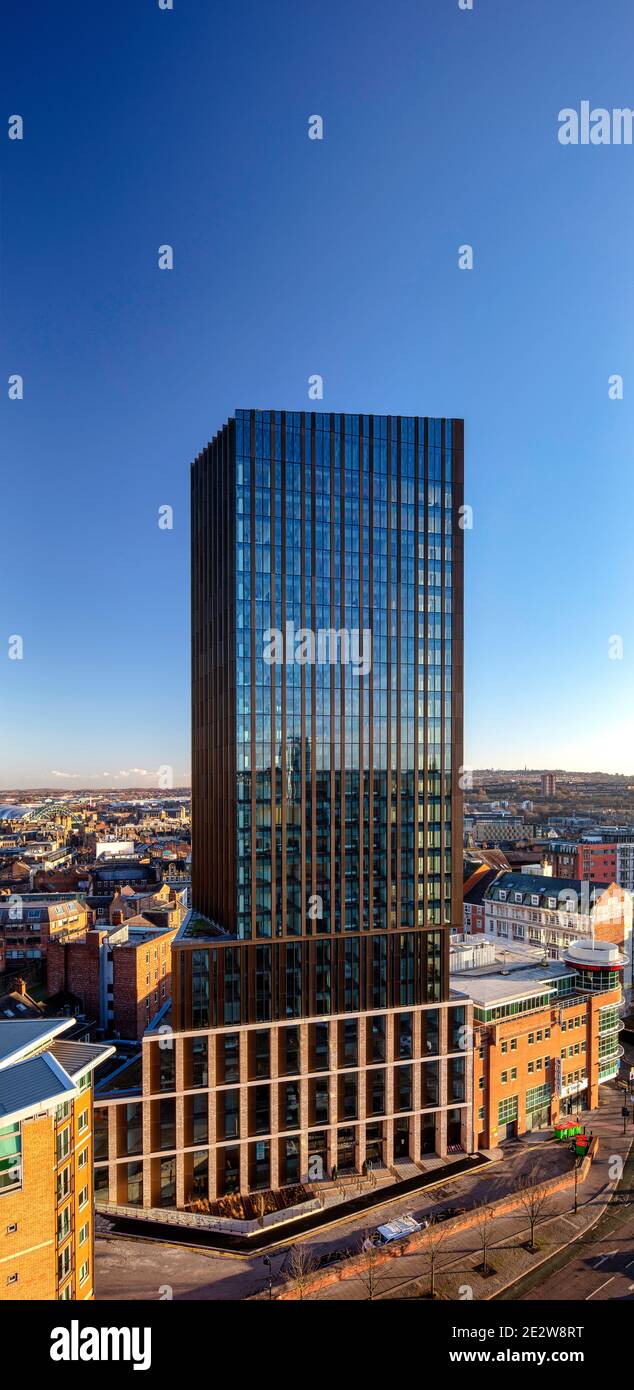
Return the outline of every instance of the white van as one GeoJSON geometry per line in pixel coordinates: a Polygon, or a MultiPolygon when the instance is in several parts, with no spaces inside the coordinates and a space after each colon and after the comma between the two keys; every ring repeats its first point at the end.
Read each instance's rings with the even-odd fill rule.
{"type": "Polygon", "coordinates": [[[377,1228],[372,1237],[372,1244],[377,1245],[383,1245],[404,1239],[426,1228],[429,1223],[427,1217],[419,1221],[410,1213],[397,1218],[377,1228]]]}

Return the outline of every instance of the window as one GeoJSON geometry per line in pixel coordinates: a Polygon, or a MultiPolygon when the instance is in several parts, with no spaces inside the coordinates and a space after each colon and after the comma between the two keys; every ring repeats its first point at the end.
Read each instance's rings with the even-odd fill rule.
{"type": "Polygon", "coordinates": [[[81,1169],[87,1165],[88,1161],[88,1148],[85,1148],[79,1153],[77,1163],[78,1169],[81,1169]]]}
{"type": "Polygon", "coordinates": [[[550,1027],[546,1027],[544,1031],[544,1039],[546,1040],[550,1039],[551,1034],[551,1030],[550,1027]]]}
{"type": "Polygon", "coordinates": [[[534,1072],[534,1061],[533,1063],[532,1061],[528,1063],[528,1073],[531,1074],[534,1072]]]}
{"type": "Polygon", "coordinates": [[[240,1093],[237,1089],[224,1091],[219,1094],[220,1118],[220,1128],[222,1136],[226,1139],[239,1138],[239,1099],[240,1093]]]}
{"type": "Polygon", "coordinates": [[[506,1084],[508,1080],[508,1072],[505,1070],[501,1072],[501,1080],[502,1084],[506,1084]]]}
{"type": "Polygon", "coordinates": [[[498,1107],[498,1124],[505,1124],[517,1119],[518,1113],[518,1096],[513,1096],[500,1101],[498,1107]]]}
{"type": "Polygon", "coordinates": [[[7,1285],[17,1284],[18,1280],[18,1273],[13,1273],[8,1276],[6,1281],[7,1285]]]}
{"type": "Polygon", "coordinates": [[[511,1075],[511,1080],[516,1080],[517,1078],[517,1068],[515,1067],[511,1069],[510,1077],[511,1075]]]}
{"type": "Polygon", "coordinates": [[[78,1119],[78,1130],[80,1133],[86,1129],[88,1125],[89,1121],[89,1113],[87,1109],[81,1112],[78,1119]]]}
{"type": "Polygon", "coordinates": [[[528,1112],[550,1104],[550,1088],[548,1083],[540,1086],[527,1090],[526,1095],[526,1108],[528,1112]]]}
{"type": "Polygon", "coordinates": [[[89,1223],[85,1223],[80,1229],[79,1234],[79,1244],[81,1245],[85,1243],[88,1239],[89,1233],[89,1223]]]}
{"type": "Polygon", "coordinates": [[[80,1211],[84,1207],[85,1207],[88,1201],[88,1197],[89,1191],[88,1186],[86,1186],[80,1190],[79,1195],[78,1203],[80,1211]]]}
{"type": "Polygon", "coordinates": [[[517,1050],[517,1040],[518,1039],[514,1038],[511,1041],[511,1051],[517,1050]]]}
{"type": "Polygon", "coordinates": [[[67,1205],[58,1215],[57,1228],[57,1240],[59,1244],[70,1234],[70,1209],[67,1205]]]}
{"type": "Polygon", "coordinates": [[[59,1172],[57,1176],[57,1201],[58,1205],[69,1193],[70,1189],[70,1170],[67,1166],[59,1172]]]}
{"type": "Polygon", "coordinates": [[[532,1032],[528,1034],[528,1044],[530,1045],[534,1043],[535,1039],[535,1034],[532,1032]]]}
{"type": "Polygon", "coordinates": [[[230,1084],[239,1082],[239,1034],[225,1034],[222,1040],[220,1049],[223,1057],[223,1064],[219,1079],[221,1083],[230,1084]]]}
{"type": "Polygon", "coordinates": [[[70,1132],[68,1126],[57,1135],[56,1148],[56,1160],[58,1163],[68,1156],[70,1148],[70,1132]]]}
{"type": "Polygon", "coordinates": [[[88,1277],[89,1273],[89,1262],[85,1261],[80,1267],[79,1276],[79,1282],[82,1286],[86,1281],[88,1277]]]}
{"type": "Polygon", "coordinates": [[[502,1054],[506,1054],[508,1049],[508,1044],[506,1041],[502,1041],[501,1046],[501,1052],[502,1054]]]}
{"type": "Polygon", "coordinates": [[[16,1233],[18,1229],[17,1223],[12,1223],[6,1227],[6,1234],[10,1235],[16,1233]]]}
{"type": "Polygon", "coordinates": [[[536,1034],[536,1038],[538,1042],[542,1041],[542,1030],[537,1030],[536,1034]]]}

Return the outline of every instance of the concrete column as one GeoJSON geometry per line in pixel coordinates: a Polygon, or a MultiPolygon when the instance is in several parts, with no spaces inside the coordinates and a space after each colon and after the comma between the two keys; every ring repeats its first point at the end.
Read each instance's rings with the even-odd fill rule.
{"type": "Polygon", "coordinates": [[[422,1031],[421,1008],[413,1011],[413,1045],[412,1049],[413,1063],[413,1093],[412,1102],[414,1113],[411,1119],[410,1127],[409,1146],[410,1156],[413,1161],[419,1161],[421,1154],[421,1141],[420,1137],[421,1123],[420,1111],[421,1105],[421,1067],[422,1031]]]}
{"type": "Polygon", "coordinates": [[[385,1164],[389,1169],[394,1161],[394,1022],[394,1014],[384,1015],[386,1035],[386,1062],[385,1066],[386,1082],[386,1093],[385,1106],[386,1110],[385,1133],[385,1164]]]}
{"type": "Polygon", "coordinates": [[[308,1155],[309,1101],[310,1081],[306,1078],[310,1067],[309,1048],[309,1026],[307,1022],[303,1022],[299,1025],[300,1033],[300,1132],[299,1136],[300,1150],[299,1165],[300,1181],[308,1182],[308,1155]]]}
{"type": "Polygon", "coordinates": [[[176,1207],[182,1209],[185,1205],[187,1196],[186,1187],[185,1158],[183,1150],[186,1143],[191,1143],[191,1136],[186,1131],[186,1102],[183,1094],[185,1082],[185,1053],[186,1041],[182,1036],[174,1035],[175,1059],[175,1081],[177,1094],[175,1103],[176,1113],[175,1129],[176,1133],[176,1207]]]}
{"type": "Polygon", "coordinates": [[[240,1029],[240,1066],[239,1070],[240,1080],[240,1191],[246,1194],[249,1190],[249,1162],[247,1137],[249,1133],[249,1111],[250,1089],[247,1084],[249,1075],[249,1031],[245,1029],[240,1029]]]}
{"type": "MultiPolygon", "coordinates": [[[[335,1128],[339,1118],[338,1085],[338,1058],[339,1054],[338,1041],[338,1023],[330,1023],[329,1028],[329,1060],[330,1072],[328,1076],[329,1111],[330,1124],[335,1128]]],[[[337,1164],[337,1144],[336,1127],[332,1135],[332,1149],[333,1153],[331,1168],[337,1164]]]]}
{"type": "Polygon", "coordinates": [[[280,1094],[278,1056],[279,1051],[278,1042],[279,1031],[275,1026],[269,1030],[270,1046],[270,1132],[271,1136],[270,1145],[270,1185],[272,1190],[276,1190],[280,1185],[280,1141],[278,1137],[280,1128],[284,1126],[284,1120],[280,1126],[280,1110],[281,1098],[280,1094]]]}
{"type": "Polygon", "coordinates": [[[366,1020],[364,1015],[358,1019],[358,1063],[359,1069],[357,1073],[358,1115],[358,1132],[357,1159],[359,1171],[361,1172],[366,1156],[367,1083],[367,1074],[365,1066],[366,1052],[366,1020]]]}

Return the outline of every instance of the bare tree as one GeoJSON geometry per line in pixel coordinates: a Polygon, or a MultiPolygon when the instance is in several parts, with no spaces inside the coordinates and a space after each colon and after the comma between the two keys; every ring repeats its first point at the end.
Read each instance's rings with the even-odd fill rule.
{"type": "Polygon", "coordinates": [[[379,1249],[371,1242],[369,1232],[365,1231],[360,1250],[360,1266],[358,1276],[362,1283],[370,1300],[374,1299],[379,1291],[384,1272],[380,1255],[379,1249]]]}
{"type": "Polygon", "coordinates": [[[425,1230],[422,1237],[421,1246],[426,1257],[429,1274],[430,1288],[430,1296],[432,1300],[436,1297],[435,1283],[438,1258],[446,1239],[446,1232],[432,1221],[425,1230]]]}
{"type": "Polygon", "coordinates": [[[494,1272],[493,1267],[488,1264],[488,1254],[491,1242],[493,1224],[497,1215],[489,1203],[483,1202],[477,1210],[476,1227],[478,1232],[481,1260],[479,1271],[485,1276],[494,1272]]]}
{"type": "Polygon", "coordinates": [[[535,1229],[540,1219],[542,1219],[550,1203],[551,1195],[547,1187],[542,1183],[531,1183],[527,1177],[520,1177],[515,1186],[522,1208],[530,1227],[530,1239],[528,1248],[532,1254],[538,1248],[535,1243],[535,1229]]]}
{"type": "Polygon", "coordinates": [[[299,1300],[303,1301],[304,1297],[310,1286],[312,1276],[316,1268],[316,1261],[309,1247],[304,1244],[299,1244],[292,1247],[285,1265],[284,1276],[289,1284],[292,1284],[299,1300]]]}

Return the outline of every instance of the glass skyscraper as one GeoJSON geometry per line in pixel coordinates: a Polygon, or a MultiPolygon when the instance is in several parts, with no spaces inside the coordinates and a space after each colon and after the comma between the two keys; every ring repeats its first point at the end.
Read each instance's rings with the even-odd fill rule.
{"type": "Polygon", "coordinates": [[[230,1073],[238,1083],[226,1134],[224,1062],[215,1064],[217,1141],[233,1140],[228,1164],[218,1149],[215,1188],[273,1185],[327,1171],[470,1146],[463,1003],[450,1003],[448,973],[448,930],[462,921],[462,763],[463,427],[460,420],[326,413],[240,410],[225,425],[192,466],[193,917],[175,941],[175,1025],[178,1030],[207,1030],[219,1055],[228,1036],[241,1059],[230,1073]]]}
{"type": "Polygon", "coordinates": [[[463,425],[459,420],[245,410],[236,412],[192,465],[192,747],[193,907],[172,945],[172,1033],[148,1030],[143,1038],[142,1161],[131,1156],[119,1096],[108,1121],[108,1162],[97,1170],[113,1201],[179,1207],[231,1193],[317,1182],[340,1172],[423,1165],[472,1150],[470,1001],[448,989],[449,930],[462,922],[462,827],[463,425]]]}

